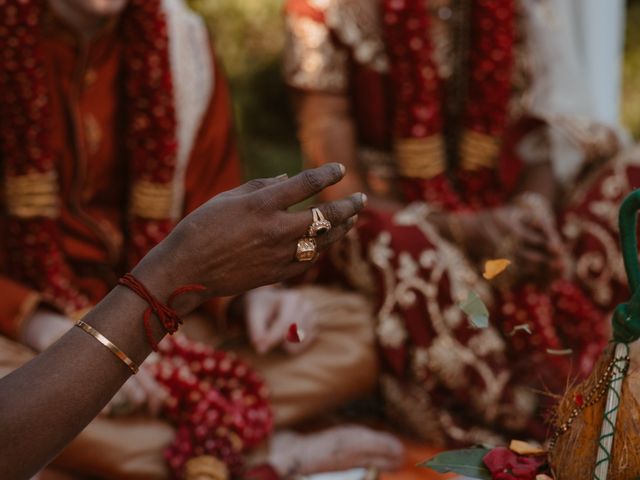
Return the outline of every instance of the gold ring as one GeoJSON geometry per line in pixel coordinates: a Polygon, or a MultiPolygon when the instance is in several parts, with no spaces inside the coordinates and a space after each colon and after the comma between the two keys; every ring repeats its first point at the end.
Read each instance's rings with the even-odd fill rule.
{"type": "Polygon", "coordinates": [[[308,230],[308,236],[313,237],[324,234],[329,231],[332,227],[331,223],[327,220],[319,209],[315,207],[311,209],[313,217],[313,221],[308,230]]]}
{"type": "Polygon", "coordinates": [[[317,245],[315,239],[311,237],[302,237],[297,241],[296,259],[301,262],[305,262],[312,261],[315,257],[317,253],[317,245]]]}

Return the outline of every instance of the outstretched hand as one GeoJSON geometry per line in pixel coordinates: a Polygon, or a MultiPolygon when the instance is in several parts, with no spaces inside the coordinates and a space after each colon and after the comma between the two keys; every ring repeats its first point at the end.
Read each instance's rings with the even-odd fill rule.
{"type": "MultiPolygon", "coordinates": [[[[304,171],[292,178],[281,177],[255,180],[213,198],[182,220],[168,237],[145,257],[133,272],[151,291],[161,298],[165,298],[179,285],[200,284],[208,288],[204,294],[188,294],[192,300],[177,306],[185,313],[207,298],[240,293],[262,285],[275,283],[304,272],[312,262],[298,262],[295,257],[297,240],[305,235],[312,221],[312,213],[308,210],[289,213],[288,208],[313,196],[341,180],[344,175],[344,167],[339,164],[329,164],[318,168],[304,171]],[[159,264],[164,266],[161,276],[157,275],[159,264]]],[[[317,206],[334,227],[324,235],[317,237],[317,252],[325,250],[329,245],[343,237],[355,223],[355,217],[365,204],[366,196],[358,193],[342,199],[317,206]]]]}
{"type": "Polygon", "coordinates": [[[460,216],[461,224],[468,252],[476,258],[488,258],[507,257],[517,265],[517,276],[538,282],[545,282],[562,275],[564,270],[564,248],[558,232],[551,220],[542,216],[540,212],[536,212],[519,205],[508,205],[460,216]]]}

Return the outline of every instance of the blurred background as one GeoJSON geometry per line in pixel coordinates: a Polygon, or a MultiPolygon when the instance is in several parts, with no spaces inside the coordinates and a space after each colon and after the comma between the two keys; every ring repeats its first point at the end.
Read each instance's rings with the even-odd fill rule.
{"type": "MultiPolygon", "coordinates": [[[[216,39],[217,52],[225,67],[232,86],[237,127],[248,177],[271,176],[286,172],[291,173],[300,169],[301,159],[295,136],[295,127],[290,112],[287,95],[280,73],[280,57],[284,40],[281,12],[282,0],[190,0],[191,6],[206,18],[216,39]]],[[[622,102],[622,122],[636,140],[640,140],[640,0],[628,0],[622,102]]]]}

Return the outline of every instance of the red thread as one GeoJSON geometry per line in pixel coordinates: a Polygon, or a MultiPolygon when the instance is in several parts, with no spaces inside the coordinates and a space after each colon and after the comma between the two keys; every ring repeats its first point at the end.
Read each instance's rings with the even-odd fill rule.
{"type": "Polygon", "coordinates": [[[155,298],[146,288],[142,283],[131,274],[127,273],[123,277],[119,279],[118,283],[130,289],[149,304],[143,315],[144,328],[149,342],[154,351],[158,351],[158,345],[153,336],[152,330],[150,322],[151,314],[155,313],[166,332],[171,335],[176,332],[182,323],[182,320],[177,312],[173,308],[173,301],[179,296],[185,293],[205,291],[206,287],[198,284],[188,285],[176,289],[169,297],[166,305],[155,298]]]}

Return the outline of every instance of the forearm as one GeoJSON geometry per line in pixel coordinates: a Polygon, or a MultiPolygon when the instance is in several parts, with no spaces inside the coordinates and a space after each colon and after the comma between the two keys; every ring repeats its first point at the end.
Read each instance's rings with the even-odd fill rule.
{"type": "MultiPolygon", "coordinates": [[[[0,450],[0,470],[2,478],[13,479],[29,478],[56,456],[102,409],[132,373],[128,367],[94,338],[78,328],[73,328],[57,342],[26,365],[0,380],[0,443],[4,446],[0,450]]],[[[117,287],[84,319],[127,354],[137,365],[141,364],[151,351],[142,326],[142,315],[147,305],[134,293],[123,287],[117,287]]],[[[164,334],[158,322],[152,321],[155,337],[159,341],[164,334]]]]}
{"type": "Polygon", "coordinates": [[[296,113],[299,125],[299,136],[303,152],[310,166],[318,166],[333,162],[339,162],[346,166],[347,172],[342,182],[325,190],[322,195],[323,200],[333,200],[358,191],[369,193],[360,174],[357,163],[357,137],[355,125],[350,113],[349,102],[346,96],[332,94],[310,93],[298,93],[295,98],[296,113]]]}

